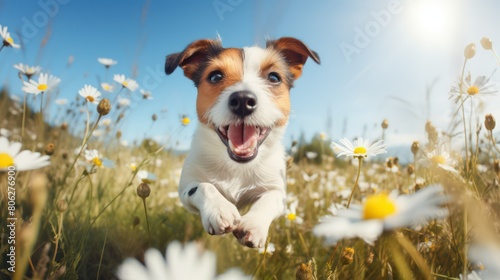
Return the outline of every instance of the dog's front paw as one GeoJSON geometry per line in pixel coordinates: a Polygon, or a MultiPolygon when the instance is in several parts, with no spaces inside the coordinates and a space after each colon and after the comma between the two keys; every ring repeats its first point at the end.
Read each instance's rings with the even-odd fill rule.
{"type": "Polygon", "coordinates": [[[269,225],[262,223],[261,218],[254,216],[248,214],[242,217],[240,225],[233,231],[233,235],[237,238],[240,244],[247,246],[251,248],[260,248],[264,247],[267,239],[269,225]]]}
{"type": "Polygon", "coordinates": [[[241,218],[240,214],[236,206],[227,201],[221,200],[214,203],[207,204],[200,212],[202,221],[204,228],[209,234],[214,235],[220,235],[225,233],[232,232],[240,222],[241,218]]]}

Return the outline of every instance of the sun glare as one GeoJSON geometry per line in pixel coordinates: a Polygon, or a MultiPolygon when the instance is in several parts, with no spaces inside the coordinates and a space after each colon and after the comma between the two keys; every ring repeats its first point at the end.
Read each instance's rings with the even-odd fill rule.
{"type": "Polygon", "coordinates": [[[453,1],[437,1],[425,0],[421,1],[415,2],[412,8],[412,24],[421,37],[422,37],[426,40],[446,40],[453,30],[453,1]]]}

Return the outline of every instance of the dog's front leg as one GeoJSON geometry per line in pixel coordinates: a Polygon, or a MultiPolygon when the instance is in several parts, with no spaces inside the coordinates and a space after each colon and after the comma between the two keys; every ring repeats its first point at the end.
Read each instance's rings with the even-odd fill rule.
{"type": "Polygon", "coordinates": [[[273,220],[283,214],[285,207],[285,195],[283,191],[277,190],[271,190],[263,193],[260,197],[251,207],[247,214],[243,215],[240,225],[232,232],[241,244],[253,248],[257,247],[259,248],[264,247],[267,237],[269,228],[273,220]]]}
{"type": "Polygon", "coordinates": [[[204,228],[210,235],[218,235],[230,232],[232,232],[240,222],[241,218],[240,214],[236,206],[227,200],[218,190],[213,184],[193,182],[185,185],[180,192],[180,198],[185,207],[194,212],[198,212],[200,214],[204,228]]]}

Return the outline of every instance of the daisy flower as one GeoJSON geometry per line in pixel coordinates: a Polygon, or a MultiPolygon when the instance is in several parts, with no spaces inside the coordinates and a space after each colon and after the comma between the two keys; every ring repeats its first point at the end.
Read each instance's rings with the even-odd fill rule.
{"type": "Polygon", "coordinates": [[[452,166],[456,165],[456,161],[449,155],[449,153],[438,148],[438,149],[435,150],[429,153],[427,153],[427,160],[430,164],[451,172],[455,173],[459,172],[452,166]]]}
{"type": "Polygon", "coordinates": [[[330,244],[334,244],[341,239],[359,237],[369,244],[373,244],[376,239],[385,231],[398,229],[402,227],[420,225],[429,219],[444,217],[447,215],[447,211],[439,206],[447,201],[448,197],[440,194],[444,189],[440,186],[430,186],[411,195],[405,195],[397,196],[396,191],[389,195],[385,194],[378,194],[368,197],[363,205],[353,205],[348,209],[338,209],[336,216],[327,216],[320,220],[320,223],[314,227],[313,232],[315,235],[325,237],[325,241],[330,244]]]}
{"type": "Polygon", "coordinates": [[[138,171],[136,176],[141,183],[145,183],[150,184],[155,182],[157,178],[155,174],[149,172],[144,170],[139,170],[141,171],[138,171]]]}
{"type": "Polygon", "coordinates": [[[455,97],[455,102],[459,102],[461,94],[466,94],[471,97],[475,96],[479,96],[492,95],[498,92],[494,88],[495,84],[490,82],[491,78],[493,74],[489,77],[484,76],[478,76],[472,84],[471,80],[472,81],[470,73],[465,77],[460,90],[460,82],[457,83],[457,86],[453,86],[450,91],[450,98],[455,97]]]}
{"type": "Polygon", "coordinates": [[[106,167],[110,168],[113,167],[113,162],[103,157],[102,156],[98,151],[94,149],[95,150],[85,150],[84,153],[85,160],[92,166],[101,167],[106,167]]]}
{"type": "Polygon", "coordinates": [[[12,133],[10,130],[4,128],[0,128],[0,136],[9,137],[13,134],[12,133]]]}
{"type": "Polygon", "coordinates": [[[98,62],[102,64],[107,68],[109,68],[109,67],[114,65],[117,64],[117,61],[114,60],[109,58],[98,58],[98,62]]]}
{"type": "Polygon", "coordinates": [[[181,120],[180,120],[182,125],[185,126],[189,125],[190,121],[191,122],[190,118],[185,115],[184,114],[181,118],[181,120]]]}
{"type": "Polygon", "coordinates": [[[121,107],[125,107],[129,106],[131,102],[130,99],[124,98],[119,98],[118,101],[118,105],[121,107]]]}
{"type": "Polygon", "coordinates": [[[152,95],[150,91],[146,91],[142,89],[140,89],[140,92],[144,100],[145,99],[149,100],[153,99],[152,95]]]}
{"type": "Polygon", "coordinates": [[[305,153],[306,158],[310,160],[311,160],[315,159],[318,155],[318,153],[313,151],[309,151],[305,153]]]}
{"type": "Polygon", "coordinates": [[[67,104],[68,100],[66,99],[56,99],[55,102],[56,104],[61,106],[67,104]]]}
{"type": "Polygon", "coordinates": [[[27,81],[23,81],[23,86],[22,90],[27,93],[31,93],[36,95],[40,93],[46,92],[51,90],[60,83],[60,79],[52,75],[48,76],[50,75],[46,73],[41,73],[39,77],[38,76],[38,81],[31,80],[27,81]]]}
{"type": "Polygon", "coordinates": [[[83,97],[89,102],[94,104],[98,104],[100,100],[101,94],[95,87],[89,85],[85,85],[84,88],[83,88],[79,90],[79,94],[83,97]]]}
{"type": "Polygon", "coordinates": [[[500,279],[500,250],[498,247],[490,245],[489,246],[483,245],[476,245],[469,249],[469,256],[472,260],[476,262],[480,262],[485,268],[481,273],[481,279],[485,280],[492,279],[490,280],[496,279],[500,279]]]}
{"type": "Polygon", "coordinates": [[[275,252],[275,247],[274,243],[270,243],[272,242],[268,243],[266,247],[259,248],[258,251],[260,254],[264,254],[265,253],[271,255],[275,252]]]}
{"type": "Polygon", "coordinates": [[[137,164],[134,162],[130,163],[128,166],[131,170],[133,173],[137,168],[137,164]]]}
{"type": "Polygon", "coordinates": [[[201,280],[230,280],[250,279],[250,277],[244,275],[239,269],[231,269],[222,275],[216,276],[216,256],[211,252],[206,252],[200,251],[197,244],[193,242],[187,244],[183,247],[179,242],[175,241],[168,246],[166,253],[166,260],[157,249],[148,249],[144,256],[144,265],[136,259],[130,258],[126,259],[117,269],[117,275],[119,279],[124,280],[132,279],[151,280],[165,279],[174,280],[194,279],[201,280]]]}
{"type": "Polygon", "coordinates": [[[302,172],[302,174],[304,181],[309,182],[313,181],[318,178],[319,174],[317,173],[313,173],[310,175],[307,173],[306,172],[302,172]]]}
{"type": "Polygon", "coordinates": [[[11,166],[15,167],[17,171],[23,171],[37,169],[46,166],[50,164],[49,160],[49,156],[45,155],[42,156],[39,152],[32,152],[28,150],[21,151],[21,143],[17,142],[10,142],[6,137],[0,137],[0,171],[5,171],[11,166]]]}
{"type": "Polygon", "coordinates": [[[8,31],[6,26],[2,27],[0,24],[0,35],[3,39],[3,44],[1,48],[0,49],[6,46],[8,47],[19,48],[20,48],[20,45],[14,43],[14,42],[8,31]]]}
{"type": "Polygon", "coordinates": [[[105,118],[101,120],[99,124],[99,125],[104,126],[110,126],[112,121],[110,118],[105,118]]]}
{"type": "Polygon", "coordinates": [[[12,66],[28,78],[28,80],[34,75],[38,74],[41,70],[41,67],[39,66],[30,66],[19,63],[12,66]]]}
{"type": "Polygon", "coordinates": [[[370,145],[368,140],[363,140],[363,138],[359,138],[352,143],[346,138],[343,138],[339,140],[342,145],[332,142],[332,148],[336,151],[341,151],[337,157],[343,156],[350,157],[348,156],[359,158],[363,157],[376,156],[376,155],[386,153],[386,149],[387,145],[383,143],[383,140],[380,140],[370,145]]]}
{"type": "Polygon", "coordinates": [[[101,88],[105,91],[109,92],[113,92],[114,88],[113,85],[106,83],[101,83],[101,88]]]}
{"type": "Polygon", "coordinates": [[[136,91],[139,86],[135,80],[131,79],[127,79],[123,74],[121,75],[115,74],[113,78],[113,80],[122,85],[123,88],[126,88],[130,90],[131,91],[136,91]]]}
{"type": "Polygon", "coordinates": [[[285,211],[285,215],[287,222],[293,222],[298,224],[302,224],[303,223],[303,219],[301,217],[297,216],[297,212],[296,209],[298,205],[298,201],[295,201],[289,204],[291,205],[285,211]]]}

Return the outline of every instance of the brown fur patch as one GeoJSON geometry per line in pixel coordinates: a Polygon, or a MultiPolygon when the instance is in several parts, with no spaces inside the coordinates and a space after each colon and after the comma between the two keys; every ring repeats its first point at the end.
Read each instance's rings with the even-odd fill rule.
{"type": "Polygon", "coordinates": [[[289,69],[292,74],[294,79],[298,79],[301,75],[303,66],[305,64],[308,57],[312,58],[316,63],[320,63],[319,57],[316,52],[311,50],[303,43],[299,40],[289,37],[283,37],[277,40],[267,42],[267,47],[272,48],[280,52],[287,61],[289,65],[289,69]]]}
{"type": "Polygon", "coordinates": [[[272,99],[275,104],[282,112],[285,117],[279,120],[274,124],[277,126],[282,126],[286,125],[290,111],[290,93],[289,91],[292,85],[293,81],[292,77],[287,64],[283,59],[279,53],[273,50],[268,49],[267,52],[269,55],[263,59],[260,65],[260,74],[262,78],[267,80],[269,73],[276,72],[280,77],[282,82],[278,85],[271,85],[269,89],[272,94],[272,99]]]}
{"type": "Polygon", "coordinates": [[[228,87],[242,80],[243,76],[243,63],[241,51],[240,49],[232,48],[224,49],[218,56],[211,58],[201,76],[198,87],[198,94],[196,104],[197,114],[200,122],[208,125],[207,114],[217,100],[221,92],[228,87]],[[220,82],[213,84],[208,81],[209,74],[214,71],[222,71],[223,78],[220,82]]]}

